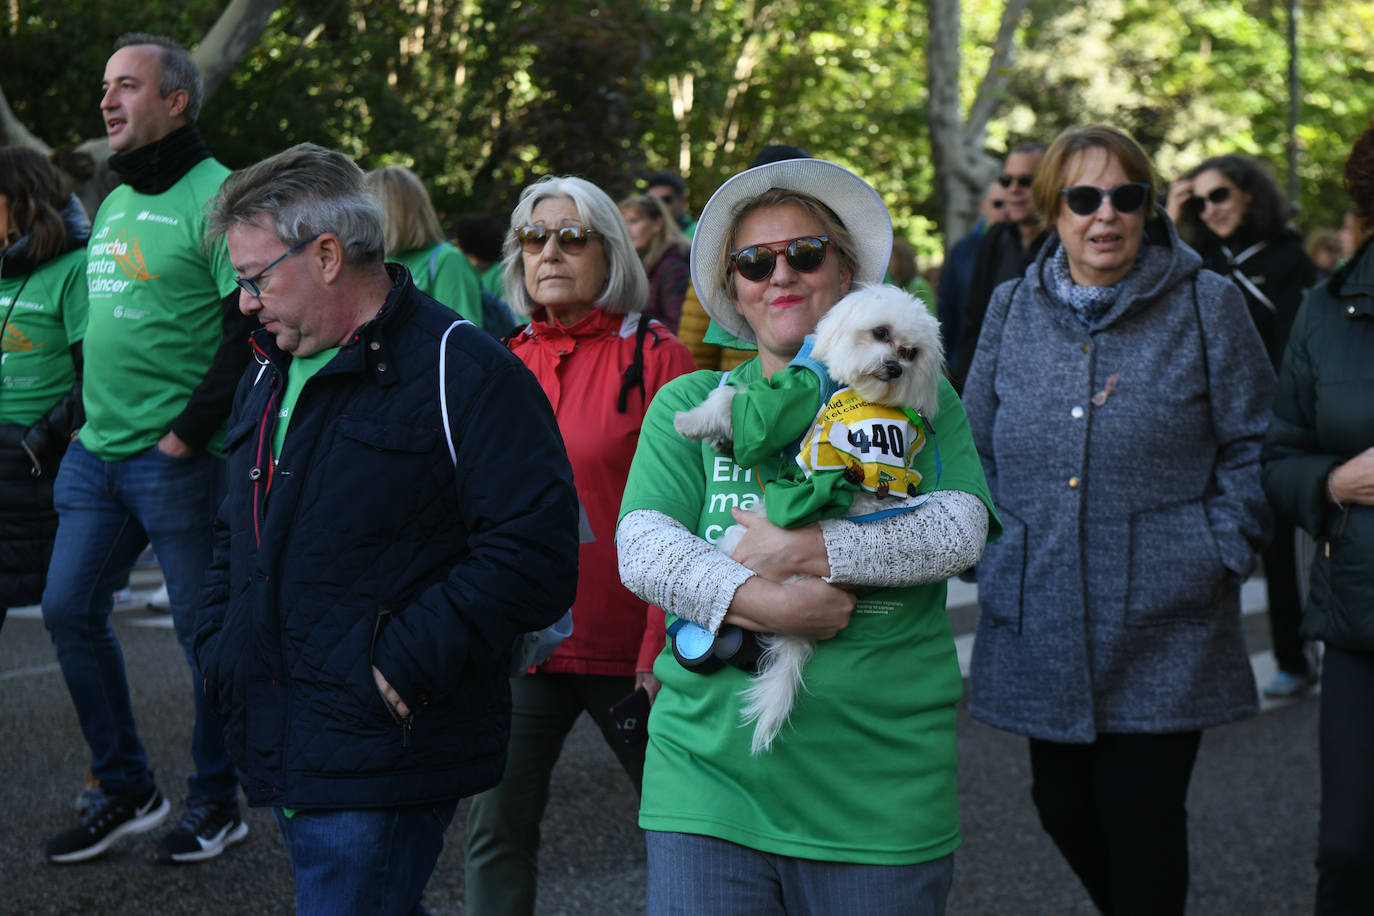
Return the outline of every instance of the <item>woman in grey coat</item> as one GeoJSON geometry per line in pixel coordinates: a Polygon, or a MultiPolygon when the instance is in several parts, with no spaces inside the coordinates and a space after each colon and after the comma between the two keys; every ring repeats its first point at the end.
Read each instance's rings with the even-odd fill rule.
{"type": "Polygon", "coordinates": [[[1006,530],[976,567],[981,611],[972,664],[970,713],[977,719],[1029,737],[1033,796],[1043,825],[1103,913],[1183,913],[1187,892],[1186,793],[1203,728],[1253,714],[1257,698],[1241,627],[1239,591],[1271,526],[1259,479],[1259,453],[1274,389],[1274,374],[1240,293],[1181,242],[1156,202],[1154,171],[1140,146],[1120,131],[1101,126],[1067,131],[1047,151],[1031,193],[1053,234],[1023,278],[1002,284],[992,298],[964,393],[970,425],[1006,530]]]}

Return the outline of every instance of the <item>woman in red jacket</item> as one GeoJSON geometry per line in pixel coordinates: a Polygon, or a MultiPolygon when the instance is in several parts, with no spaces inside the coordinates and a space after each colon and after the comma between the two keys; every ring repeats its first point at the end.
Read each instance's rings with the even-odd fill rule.
{"type": "Polygon", "coordinates": [[[533,914],[540,824],[547,800],[550,775],[566,736],[584,710],[591,715],[638,791],[643,769],[644,744],[627,745],[618,734],[610,707],[642,687],[651,698],[658,687],[650,667],[663,642],[662,617],[621,585],[613,532],[646,405],[662,384],[696,368],[689,350],[662,324],[643,315],[649,284],[619,208],[601,189],[578,177],[550,177],[525,188],[513,213],[505,250],[505,282],[513,309],[531,321],[508,341],[512,351],[533,371],[550,400],[566,443],[585,517],[572,635],[530,675],[512,679],[513,721],[508,760],[502,784],[474,798],[467,820],[466,905],[471,913],[533,914]]]}

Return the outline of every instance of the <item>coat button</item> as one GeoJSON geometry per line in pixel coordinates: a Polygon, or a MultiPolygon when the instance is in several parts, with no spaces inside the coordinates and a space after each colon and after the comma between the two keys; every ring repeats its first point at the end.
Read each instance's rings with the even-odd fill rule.
{"type": "Polygon", "coordinates": [[[378,363],[377,368],[379,372],[386,372],[388,367],[386,363],[382,362],[383,363],[378,363]]]}
{"type": "Polygon", "coordinates": [[[1084,343],[1082,346],[1082,352],[1086,354],[1090,352],[1090,344],[1084,343]]]}
{"type": "Polygon", "coordinates": [[[1349,305],[1347,308],[1347,314],[1354,315],[1356,310],[1355,306],[1349,305]]]}
{"type": "Polygon", "coordinates": [[[1070,412],[1073,419],[1081,419],[1084,415],[1084,409],[1080,406],[1075,405],[1070,412]]]}
{"type": "Polygon", "coordinates": [[[261,478],[262,472],[260,467],[255,466],[251,468],[248,475],[251,481],[256,481],[261,478]]]}
{"type": "Polygon", "coordinates": [[[374,341],[370,343],[369,348],[374,351],[380,350],[380,344],[374,341]]]}
{"type": "Polygon", "coordinates": [[[1078,488],[1080,482],[1078,477],[1074,476],[1069,478],[1068,484],[1069,488],[1074,489],[1078,488]]]}

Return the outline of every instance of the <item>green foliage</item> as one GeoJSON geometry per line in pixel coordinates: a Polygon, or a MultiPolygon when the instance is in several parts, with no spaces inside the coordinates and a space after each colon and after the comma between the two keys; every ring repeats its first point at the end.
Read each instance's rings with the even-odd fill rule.
{"type": "MultiPolygon", "coordinates": [[[[367,167],[401,163],[421,174],[446,219],[471,208],[504,215],[525,183],[547,173],[582,173],[618,198],[659,168],[680,171],[688,181],[691,206],[699,211],[716,187],[768,143],[790,143],[853,168],[874,183],[924,260],[940,251],[939,208],[925,116],[926,7],[918,0],[285,0],[254,48],[205,106],[200,127],[220,159],[237,168],[303,139],[343,149],[367,167]]],[[[1086,0],[1078,6],[1035,0],[1020,35],[1003,107],[987,131],[995,154],[1022,136],[1049,138],[1066,127],[1098,120],[1122,126],[1143,142],[1165,178],[1211,154],[1236,150],[1256,154],[1286,175],[1287,99],[1286,4],[1250,0],[1086,0]]],[[[18,117],[49,144],[70,145],[103,133],[97,106],[100,75],[115,36],[128,29],[165,33],[194,46],[222,10],[222,1],[146,2],[133,12],[75,0],[12,0],[0,39],[6,66],[0,81],[18,117]]],[[[1338,169],[1374,107],[1374,3],[1303,0],[1300,27],[1302,88],[1300,195],[1305,225],[1335,225],[1345,204],[1338,169]]],[[[967,108],[977,93],[1001,16],[1002,0],[963,2],[961,95],[967,108]]]]}

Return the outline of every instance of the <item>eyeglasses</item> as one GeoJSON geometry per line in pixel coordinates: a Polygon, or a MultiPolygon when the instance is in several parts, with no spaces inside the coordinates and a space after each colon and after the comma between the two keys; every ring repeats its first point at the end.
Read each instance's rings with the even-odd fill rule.
{"type": "Polygon", "coordinates": [[[1093,214],[1100,208],[1103,197],[1109,197],[1113,207],[1118,213],[1127,214],[1139,211],[1149,197],[1149,184],[1141,182],[1122,183],[1108,190],[1089,185],[1080,185],[1062,189],[1061,192],[1070,210],[1077,215],[1085,216],[1093,214]]]}
{"type": "Polygon", "coordinates": [[[560,249],[566,254],[576,254],[582,252],[592,237],[602,237],[602,233],[588,227],[567,225],[552,229],[543,226],[525,225],[516,229],[514,235],[524,253],[537,254],[543,251],[550,237],[555,238],[560,249]]]}
{"type": "Polygon", "coordinates": [[[322,233],[317,234],[303,240],[290,247],[285,253],[270,263],[253,277],[234,277],[235,282],[241,290],[256,298],[261,296],[260,281],[275,266],[300,251],[307,245],[319,238],[322,233]]]}
{"type": "Polygon", "coordinates": [[[1199,210],[1205,209],[1206,204],[1209,202],[1213,204],[1219,205],[1227,201],[1231,194],[1231,188],[1226,185],[1222,185],[1215,188],[1205,195],[1196,195],[1190,198],[1189,203],[1199,210]]]}
{"type": "Polygon", "coordinates": [[[1010,188],[1013,183],[1024,189],[1029,189],[1033,183],[1033,174],[1026,173],[1017,175],[1005,174],[1000,175],[997,180],[1001,187],[1006,188],[1010,188]]]}
{"type": "Polygon", "coordinates": [[[654,194],[652,196],[656,197],[659,200],[666,206],[670,206],[676,202],[676,197],[671,194],[660,195],[654,194]]]}
{"type": "Polygon", "coordinates": [[[814,236],[749,246],[730,253],[729,262],[742,277],[752,281],[760,281],[768,278],[775,268],[777,255],[782,253],[791,269],[805,273],[812,272],[820,268],[825,261],[827,248],[830,244],[829,236],[814,236]]]}

